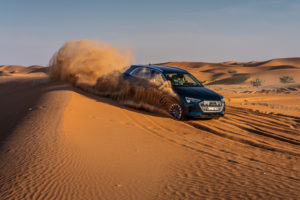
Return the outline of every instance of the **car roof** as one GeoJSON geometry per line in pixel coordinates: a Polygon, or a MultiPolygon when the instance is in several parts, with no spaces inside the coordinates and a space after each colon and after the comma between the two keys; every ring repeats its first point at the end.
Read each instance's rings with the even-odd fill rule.
{"type": "Polygon", "coordinates": [[[153,69],[155,69],[162,72],[163,73],[187,73],[187,71],[179,68],[167,66],[155,65],[134,65],[131,67],[136,67],[134,68],[141,67],[145,67],[153,69]]]}

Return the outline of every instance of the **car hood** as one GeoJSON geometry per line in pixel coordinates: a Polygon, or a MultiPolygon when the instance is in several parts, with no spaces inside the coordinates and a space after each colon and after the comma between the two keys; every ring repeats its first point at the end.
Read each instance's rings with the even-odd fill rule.
{"type": "Polygon", "coordinates": [[[185,97],[189,97],[204,100],[221,100],[223,97],[217,93],[205,87],[173,87],[173,89],[180,97],[184,99],[185,97]]]}

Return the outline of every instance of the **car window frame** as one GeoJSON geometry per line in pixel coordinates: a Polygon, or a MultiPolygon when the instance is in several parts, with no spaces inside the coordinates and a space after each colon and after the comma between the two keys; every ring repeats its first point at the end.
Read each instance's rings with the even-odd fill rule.
{"type": "Polygon", "coordinates": [[[163,85],[166,80],[167,80],[164,75],[161,71],[155,69],[149,68],[151,72],[150,82],[152,79],[153,73],[156,73],[160,75],[162,79],[161,85],[163,85]]]}

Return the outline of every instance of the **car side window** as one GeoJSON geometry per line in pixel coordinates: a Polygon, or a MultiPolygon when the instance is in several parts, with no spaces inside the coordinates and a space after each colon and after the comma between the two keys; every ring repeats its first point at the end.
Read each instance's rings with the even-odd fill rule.
{"type": "Polygon", "coordinates": [[[137,77],[149,80],[151,76],[151,74],[150,69],[143,67],[139,68],[137,68],[137,69],[133,71],[131,75],[137,77]]]}
{"type": "Polygon", "coordinates": [[[162,85],[164,81],[164,80],[161,73],[158,72],[154,70],[151,70],[151,78],[150,80],[154,83],[158,85],[162,85]]]}

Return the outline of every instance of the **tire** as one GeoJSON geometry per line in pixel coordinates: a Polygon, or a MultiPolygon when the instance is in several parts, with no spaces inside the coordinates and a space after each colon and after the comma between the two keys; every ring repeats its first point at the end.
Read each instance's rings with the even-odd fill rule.
{"type": "Polygon", "coordinates": [[[169,112],[173,118],[177,119],[178,120],[184,120],[185,118],[184,110],[181,105],[177,103],[174,103],[170,105],[169,108],[169,112]]]}

